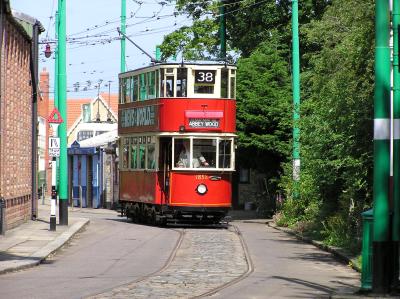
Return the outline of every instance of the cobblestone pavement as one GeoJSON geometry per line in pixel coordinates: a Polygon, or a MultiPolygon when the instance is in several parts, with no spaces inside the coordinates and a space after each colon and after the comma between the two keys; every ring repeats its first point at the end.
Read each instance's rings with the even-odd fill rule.
{"type": "Polygon", "coordinates": [[[95,299],[104,298],[191,298],[196,297],[211,291],[236,279],[248,272],[248,266],[245,253],[238,235],[232,227],[228,229],[189,229],[185,230],[182,242],[169,266],[163,271],[140,281],[121,286],[104,293],[89,297],[95,299]]]}

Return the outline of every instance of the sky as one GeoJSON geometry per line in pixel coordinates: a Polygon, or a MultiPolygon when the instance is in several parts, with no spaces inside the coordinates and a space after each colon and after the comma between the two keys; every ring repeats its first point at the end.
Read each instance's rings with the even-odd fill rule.
{"type": "MultiPolygon", "coordinates": [[[[120,70],[120,41],[118,37],[117,27],[120,27],[121,0],[66,0],[66,8],[67,60],[66,64],[67,72],[67,98],[91,98],[96,97],[98,91],[105,93],[118,93],[118,74],[120,70]],[[100,89],[96,88],[101,79],[100,89]]],[[[185,25],[189,25],[190,21],[186,16],[174,14],[175,5],[162,0],[126,0],[126,34],[145,51],[155,57],[155,46],[161,43],[165,35],[185,25]]],[[[44,53],[46,43],[50,44],[53,52],[55,44],[55,14],[57,10],[58,0],[10,0],[11,8],[35,18],[41,22],[46,31],[40,35],[39,71],[46,67],[50,74],[50,94],[54,93],[54,54],[49,58],[45,58],[44,53]]],[[[126,71],[150,64],[150,59],[126,39],[126,71]]]]}

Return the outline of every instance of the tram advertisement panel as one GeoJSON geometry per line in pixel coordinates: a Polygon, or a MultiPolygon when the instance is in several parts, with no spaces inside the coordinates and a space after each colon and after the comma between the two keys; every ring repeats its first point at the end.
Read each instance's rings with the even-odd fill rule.
{"type": "Polygon", "coordinates": [[[158,120],[159,110],[157,104],[150,104],[148,101],[145,106],[138,103],[127,104],[123,108],[119,110],[119,133],[127,133],[149,131],[157,131],[159,126],[158,125],[158,120]]]}

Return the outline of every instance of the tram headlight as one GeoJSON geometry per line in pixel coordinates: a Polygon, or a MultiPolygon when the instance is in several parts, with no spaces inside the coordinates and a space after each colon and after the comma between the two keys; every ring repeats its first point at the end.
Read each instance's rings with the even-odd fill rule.
{"type": "Polygon", "coordinates": [[[199,184],[196,189],[197,193],[201,194],[199,195],[204,195],[208,190],[206,185],[204,184],[199,184]]]}

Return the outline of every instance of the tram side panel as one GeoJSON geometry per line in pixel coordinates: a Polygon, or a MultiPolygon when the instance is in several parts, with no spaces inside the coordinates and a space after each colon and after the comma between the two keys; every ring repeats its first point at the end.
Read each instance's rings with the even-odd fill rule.
{"type": "Polygon", "coordinates": [[[120,184],[120,200],[127,202],[136,202],[149,203],[154,204],[156,201],[156,185],[158,185],[157,174],[156,172],[143,172],[125,171],[121,171],[120,184]]]}

